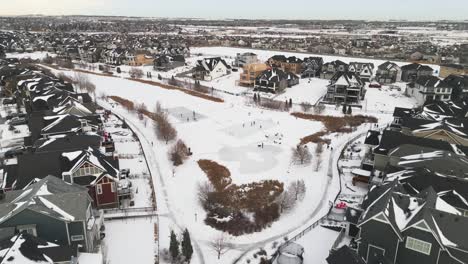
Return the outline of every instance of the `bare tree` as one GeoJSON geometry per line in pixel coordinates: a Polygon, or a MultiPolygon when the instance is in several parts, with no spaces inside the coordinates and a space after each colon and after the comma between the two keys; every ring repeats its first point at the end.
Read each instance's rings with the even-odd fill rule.
{"type": "Polygon", "coordinates": [[[85,74],[80,72],[75,72],[74,79],[73,77],[73,82],[75,85],[79,90],[86,90],[88,83],[90,83],[89,77],[85,74]]]}
{"type": "Polygon", "coordinates": [[[170,150],[169,153],[170,158],[173,163],[174,166],[177,166],[182,165],[187,158],[188,156],[188,149],[184,142],[183,141],[179,139],[170,150]]]}
{"type": "Polygon", "coordinates": [[[301,200],[304,198],[306,190],[306,188],[305,184],[303,180],[298,180],[291,183],[288,188],[288,191],[295,201],[301,200]]]}
{"type": "Polygon", "coordinates": [[[142,78],[144,74],[144,72],[139,68],[131,68],[129,71],[129,76],[130,74],[131,78],[142,78]]]}
{"type": "Polygon", "coordinates": [[[165,114],[161,114],[163,115],[156,115],[155,118],[155,130],[158,140],[163,140],[167,143],[166,144],[170,141],[175,139],[177,136],[177,132],[170,122],[165,114]]]}
{"type": "Polygon", "coordinates": [[[292,148],[292,158],[293,162],[297,164],[298,163],[302,165],[306,164],[310,164],[312,157],[312,156],[307,146],[308,145],[298,145],[294,148],[292,148]]]}
{"type": "Polygon", "coordinates": [[[305,112],[309,112],[312,107],[312,105],[308,102],[301,102],[300,105],[304,113],[305,112]]]}
{"type": "Polygon", "coordinates": [[[293,195],[287,190],[284,190],[283,193],[280,194],[276,200],[277,203],[280,208],[280,213],[286,212],[287,211],[293,208],[295,204],[295,200],[293,195]]]}
{"type": "Polygon", "coordinates": [[[144,115],[147,111],[147,108],[145,104],[143,103],[136,105],[136,109],[138,116],[138,117],[141,121],[142,119],[143,121],[144,115]]]}
{"type": "Polygon", "coordinates": [[[229,241],[226,236],[225,233],[221,233],[221,234],[210,242],[209,241],[209,245],[217,254],[218,260],[219,260],[221,256],[230,250],[231,248],[229,241]]]}
{"type": "Polygon", "coordinates": [[[314,169],[316,172],[320,170],[321,166],[323,161],[321,155],[317,155],[314,161],[314,169]]]}
{"type": "Polygon", "coordinates": [[[164,111],[162,106],[160,102],[158,102],[160,101],[156,102],[155,111],[154,113],[157,115],[165,114],[164,113],[164,111]]]}
{"type": "Polygon", "coordinates": [[[96,102],[96,88],[95,84],[89,81],[88,83],[87,81],[85,88],[88,93],[92,94],[95,102],[96,102]]]}
{"type": "Polygon", "coordinates": [[[320,168],[322,163],[322,159],[323,147],[324,144],[320,142],[318,142],[316,147],[315,150],[315,154],[314,169],[315,171],[319,171],[320,168]]]}
{"type": "Polygon", "coordinates": [[[322,114],[323,113],[325,109],[325,105],[321,104],[319,104],[313,107],[313,109],[314,113],[318,115],[322,114]]]}
{"type": "Polygon", "coordinates": [[[198,192],[198,199],[201,205],[205,208],[209,207],[209,203],[208,205],[209,199],[209,194],[215,191],[214,187],[213,186],[210,182],[206,181],[198,184],[197,188],[198,192]]]}

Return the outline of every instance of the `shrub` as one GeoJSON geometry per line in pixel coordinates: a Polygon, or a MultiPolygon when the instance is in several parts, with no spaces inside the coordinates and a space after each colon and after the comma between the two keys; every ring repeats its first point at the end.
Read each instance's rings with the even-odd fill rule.
{"type": "Polygon", "coordinates": [[[182,165],[187,158],[188,153],[188,149],[184,142],[183,141],[179,139],[175,145],[170,149],[169,153],[170,159],[173,163],[174,166],[177,166],[182,165]]]}
{"type": "Polygon", "coordinates": [[[220,191],[225,189],[228,185],[230,185],[232,181],[230,177],[230,175],[231,175],[229,171],[226,167],[215,162],[210,160],[199,160],[198,163],[199,167],[203,170],[212,184],[216,190],[220,191]]]}

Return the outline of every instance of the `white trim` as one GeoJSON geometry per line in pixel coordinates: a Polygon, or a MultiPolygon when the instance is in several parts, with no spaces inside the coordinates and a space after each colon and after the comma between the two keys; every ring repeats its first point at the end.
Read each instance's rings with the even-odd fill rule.
{"type": "Polygon", "coordinates": [[[408,236],[407,236],[405,244],[405,248],[424,254],[429,256],[431,255],[432,243],[418,239],[408,236]],[[424,249],[418,249],[416,245],[418,242],[418,246],[420,246],[424,249]],[[427,251],[424,250],[425,247],[428,247],[427,251]],[[408,245],[411,243],[413,245],[408,245]]]}
{"type": "Polygon", "coordinates": [[[396,262],[398,254],[399,245],[400,241],[398,240],[397,239],[396,249],[394,258],[394,262],[392,263],[396,264],[398,262],[396,262]]]}
{"type": "Polygon", "coordinates": [[[86,238],[85,237],[84,235],[73,235],[70,237],[71,241],[75,242],[78,241],[82,241],[86,238]]]}
{"type": "Polygon", "coordinates": [[[385,249],[383,248],[381,248],[377,246],[370,244],[368,244],[368,248],[367,253],[366,264],[368,261],[368,259],[370,248],[371,247],[382,250],[383,252],[383,256],[385,256],[385,249]]]}
{"type": "Polygon", "coordinates": [[[427,232],[432,233],[430,229],[429,228],[425,229],[427,228],[417,227],[419,226],[416,226],[422,223],[427,227],[428,227],[428,225],[425,221],[424,219],[421,220],[415,223],[410,226],[406,227],[403,231],[403,232],[410,228],[413,228],[421,230],[427,232]]]}
{"type": "Polygon", "coordinates": [[[103,194],[102,184],[99,184],[99,182],[96,186],[96,193],[100,195],[103,194]]]}

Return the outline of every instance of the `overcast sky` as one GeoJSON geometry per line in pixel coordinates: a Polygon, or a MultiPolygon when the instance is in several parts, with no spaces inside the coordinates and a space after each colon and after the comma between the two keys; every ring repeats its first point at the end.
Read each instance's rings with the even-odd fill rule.
{"type": "Polygon", "coordinates": [[[129,16],[206,18],[210,19],[227,18],[270,18],[299,19],[359,19],[382,20],[394,19],[423,20],[449,19],[454,20],[468,20],[468,0],[288,0],[172,0],[0,0],[0,15],[18,15],[33,14],[56,15],[110,15],[129,16]]]}

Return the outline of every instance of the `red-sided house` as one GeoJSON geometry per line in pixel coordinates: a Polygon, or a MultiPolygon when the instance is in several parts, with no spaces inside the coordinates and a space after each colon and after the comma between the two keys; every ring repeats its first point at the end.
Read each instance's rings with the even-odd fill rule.
{"type": "Polygon", "coordinates": [[[96,207],[101,208],[111,208],[119,206],[118,188],[119,178],[119,164],[118,159],[104,154],[97,149],[90,148],[86,150],[63,153],[62,156],[62,177],[64,181],[81,185],[87,187],[96,207]]]}

